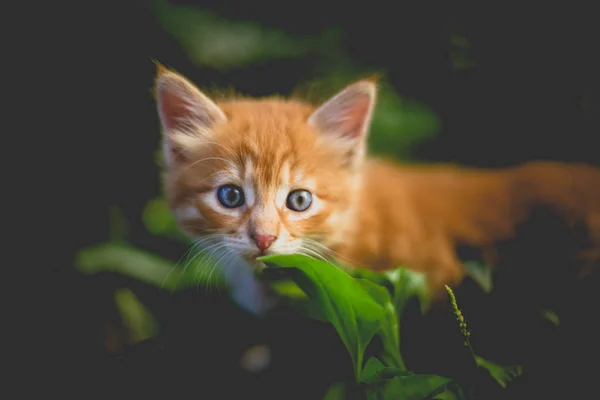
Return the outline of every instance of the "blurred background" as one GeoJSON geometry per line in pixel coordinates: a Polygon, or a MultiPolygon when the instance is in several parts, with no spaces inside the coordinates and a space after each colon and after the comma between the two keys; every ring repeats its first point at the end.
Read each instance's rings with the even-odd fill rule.
{"type": "MultiPolygon", "coordinates": [[[[51,89],[45,92],[43,119],[62,133],[53,157],[56,224],[45,265],[51,273],[35,324],[35,340],[45,353],[33,353],[29,362],[51,361],[45,373],[62,390],[86,383],[83,398],[102,392],[148,397],[169,396],[214,399],[250,396],[273,399],[320,399],[331,384],[352,375],[345,350],[333,330],[280,309],[265,323],[245,314],[218,288],[209,291],[194,286],[173,295],[150,282],[111,272],[112,265],[146,266],[164,262],[175,264],[190,247],[178,233],[162,201],[157,157],[160,133],[151,89],[157,61],[180,72],[203,89],[232,89],[251,96],[300,93],[322,100],[351,81],[377,72],[382,78],[382,89],[371,132],[371,151],[411,162],[450,162],[479,167],[500,167],[534,159],[578,161],[600,165],[598,145],[600,85],[599,28],[591,10],[571,5],[485,5],[473,2],[433,4],[420,2],[354,3],[300,2],[159,0],[151,2],[85,2],[36,12],[49,29],[40,29],[33,67],[51,89]],[[264,370],[253,372],[239,363],[245,349],[267,342],[271,347],[271,364],[264,370]],[[51,43],[42,42],[48,32],[58,33],[51,43]],[[110,244],[126,250],[102,253],[110,244]]],[[[531,363],[533,372],[516,385],[511,398],[552,389],[541,384],[562,375],[562,368],[579,369],[579,356],[590,351],[576,346],[582,330],[564,340],[572,346],[561,352],[532,328],[496,325],[483,318],[478,329],[489,334],[489,355],[504,363],[531,363]],[[532,342],[522,343],[525,334],[541,347],[525,355],[532,342]]],[[[404,342],[426,336],[431,346],[406,355],[409,367],[431,373],[451,373],[453,366],[444,363],[445,338],[434,325],[418,322],[404,342]]],[[[472,319],[487,312],[473,308],[472,319]]],[[[512,313],[499,307],[494,314],[512,313]]]]}

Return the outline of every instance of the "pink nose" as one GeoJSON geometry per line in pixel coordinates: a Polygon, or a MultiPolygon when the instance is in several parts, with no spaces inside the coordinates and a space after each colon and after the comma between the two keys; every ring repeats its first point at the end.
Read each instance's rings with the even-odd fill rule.
{"type": "Polygon", "coordinates": [[[272,235],[267,235],[252,233],[252,237],[256,244],[258,248],[262,251],[264,251],[268,249],[272,244],[275,241],[276,237],[272,235]]]}

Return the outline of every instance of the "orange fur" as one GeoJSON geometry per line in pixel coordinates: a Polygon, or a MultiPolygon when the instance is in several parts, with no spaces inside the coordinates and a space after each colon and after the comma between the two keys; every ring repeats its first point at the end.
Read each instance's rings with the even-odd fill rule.
{"type": "Polygon", "coordinates": [[[362,266],[379,270],[402,265],[427,273],[433,292],[441,294],[444,284],[457,285],[465,276],[456,248],[462,244],[481,249],[487,262],[493,264],[498,243],[514,237],[536,207],[546,207],[559,215],[569,224],[585,224],[590,241],[580,254],[593,264],[600,260],[600,170],[590,166],[545,162],[529,163],[516,167],[492,171],[445,166],[405,166],[363,155],[374,97],[374,82],[367,80],[359,81],[319,108],[299,101],[276,98],[256,99],[232,99],[214,104],[180,75],[161,67],[157,77],[157,97],[165,138],[165,156],[168,160],[165,174],[166,196],[183,229],[195,238],[215,234],[223,252],[234,252],[251,260],[258,254],[251,239],[253,232],[278,237],[269,252],[280,253],[298,252],[314,256],[334,256],[347,266],[362,266]],[[235,184],[246,190],[247,204],[235,210],[221,208],[216,199],[216,189],[225,182],[235,184]],[[314,195],[314,202],[305,213],[287,209],[281,197],[296,189],[307,189],[314,195]]]}
{"type": "Polygon", "coordinates": [[[368,163],[364,188],[361,192],[359,208],[368,212],[359,214],[352,229],[347,236],[348,240],[337,251],[358,264],[384,270],[392,265],[403,265],[426,273],[435,292],[440,294],[444,284],[456,285],[462,281],[464,272],[456,250],[462,244],[483,250],[485,261],[494,266],[498,244],[511,239],[518,235],[520,225],[528,221],[536,207],[546,207],[559,215],[567,224],[583,223],[588,230],[590,242],[587,247],[588,263],[600,262],[600,169],[585,165],[574,165],[555,162],[532,162],[508,169],[488,170],[447,166],[399,166],[392,163],[373,160],[368,163]]]}

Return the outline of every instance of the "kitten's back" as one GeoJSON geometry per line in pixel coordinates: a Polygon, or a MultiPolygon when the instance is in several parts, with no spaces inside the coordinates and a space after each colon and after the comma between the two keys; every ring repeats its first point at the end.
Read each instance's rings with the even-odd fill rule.
{"type": "Polygon", "coordinates": [[[343,250],[349,258],[375,269],[404,265],[428,273],[437,291],[445,284],[457,284],[463,277],[462,263],[458,249],[462,247],[473,248],[484,254],[491,254],[487,261],[494,262],[500,244],[520,237],[522,226],[538,218],[540,208],[559,218],[566,228],[584,227],[587,236],[578,250],[587,257],[588,264],[600,261],[600,170],[592,166],[554,162],[532,162],[510,168],[494,169],[482,169],[443,165],[398,165],[384,160],[372,159],[366,163],[357,222],[349,248],[343,250]]]}

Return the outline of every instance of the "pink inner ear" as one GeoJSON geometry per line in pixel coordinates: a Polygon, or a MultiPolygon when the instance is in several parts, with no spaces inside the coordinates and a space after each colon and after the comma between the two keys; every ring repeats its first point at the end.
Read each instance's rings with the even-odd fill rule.
{"type": "Polygon", "coordinates": [[[367,82],[361,82],[350,86],[332,98],[315,111],[308,121],[313,124],[321,131],[330,134],[352,139],[359,139],[366,135],[371,109],[373,105],[375,93],[375,89],[373,85],[367,82]]]}
{"type": "Polygon", "coordinates": [[[193,117],[192,106],[189,101],[185,96],[183,88],[163,88],[159,91],[159,105],[163,124],[165,129],[170,130],[181,123],[182,120],[190,119],[193,117]]]}
{"type": "Polygon", "coordinates": [[[366,121],[367,115],[369,111],[370,99],[368,95],[362,95],[358,98],[354,99],[350,109],[347,112],[347,117],[341,119],[340,124],[344,135],[352,138],[356,138],[362,134],[366,121]]]}

